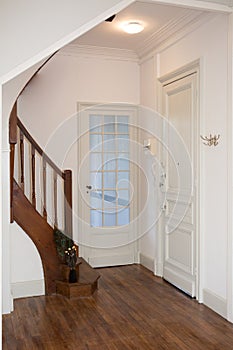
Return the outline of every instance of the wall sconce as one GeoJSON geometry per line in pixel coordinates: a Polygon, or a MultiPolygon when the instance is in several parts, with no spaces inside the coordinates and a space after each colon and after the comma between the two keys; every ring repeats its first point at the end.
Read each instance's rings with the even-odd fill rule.
{"type": "Polygon", "coordinates": [[[211,133],[209,137],[205,136],[200,136],[203,141],[204,141],[203,144],[209,146],[217,146],[219,142],[218,141],[220,137],[219,133],[218,135],[213,135],[211,133]]]}

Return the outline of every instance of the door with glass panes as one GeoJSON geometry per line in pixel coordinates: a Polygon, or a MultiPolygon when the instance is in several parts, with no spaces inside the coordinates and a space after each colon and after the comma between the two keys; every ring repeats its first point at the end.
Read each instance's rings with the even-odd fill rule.
{"type": "Polygon", "coordinates": [[[108,266],[135,263],[137,231],[134,223],[137,212],[137,162],[132,154],[137,138],[137,130],[134,126],[136,119],[136,108],[120,105],[93,105],[79,104],[79,167],[78,176],[79,198],[79,236],[80,254],[93,266],[108,266]]]}

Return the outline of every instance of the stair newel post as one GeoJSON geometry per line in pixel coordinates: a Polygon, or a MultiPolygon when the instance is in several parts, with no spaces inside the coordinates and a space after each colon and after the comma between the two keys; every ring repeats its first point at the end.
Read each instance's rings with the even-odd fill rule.
{"type": "Polygon", "coordinates": [[[24,136],[22,131],[20,129],[20,146],[19,144],[20,152],[20,180],[21,188],[24,192],[24,136]]]}
{"type": "Polygon", "coordinates": [[[9,133],[10,153],[10,222],[13,222],[13,188],[14,174],[14,170],[15,150],[15,146],[17,143],[17,101],[16,101],[13,107],[10,115],[9,124],[9,133]]]}
{"type": "Polygon", "coordinates": [[[42,161],[43,165],[42,163],[43,171],[43,216],[47,221],[47,211],[46,194],[46,181],[47,183],[46,178],[46,161],[44,157],[42,157],[42,161]]]}
{"type": "Polygon", "coordinates": [[[53,175],[54,191],[54,228],[58,228],[58,224],[57,211],[57,174],[55,170],[53,171],[53,175]]]}
{"type": "Polygon", "coordinates": [[[70,170],[65,170],[63,174],[64,182],[64,220],[65,232],[68,237],[72,238],[72,171],[70,170]]]}
{"type": "Polygon", "coordinates": [[[36,207],[36,202],[35,185],[35,148],[32,144],[31,146],[31,179],[32,193],[31,198],[32,196],[32,204],[35,209],[36,207]]]}

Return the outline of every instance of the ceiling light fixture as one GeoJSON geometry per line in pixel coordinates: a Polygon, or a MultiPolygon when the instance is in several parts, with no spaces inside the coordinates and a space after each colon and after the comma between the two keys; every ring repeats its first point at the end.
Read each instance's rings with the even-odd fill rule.
{"type": "Polygon", "coordinates": [[[136,21],[132,21],[128,22],[124,24],[123,25],[123,29],[126,33],[130,34],[134,34],[139,33],[142,31],[143,31],[144,27],[142,24],[136,21]]]}

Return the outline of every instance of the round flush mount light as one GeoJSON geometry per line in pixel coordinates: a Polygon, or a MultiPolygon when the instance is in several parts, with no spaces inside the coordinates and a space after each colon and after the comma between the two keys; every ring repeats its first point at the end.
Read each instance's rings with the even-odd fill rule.
{"type": "Polygon", "coordinates": [[[129,34],[136,34],[142,32],[144,28],[143,24],[140,23],[136,21],[129,21],[131,22],[124,23],[122,27],[125,32],[129,34]]]}

